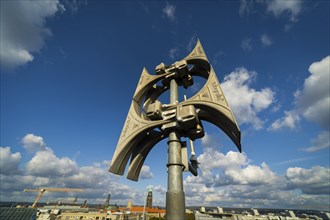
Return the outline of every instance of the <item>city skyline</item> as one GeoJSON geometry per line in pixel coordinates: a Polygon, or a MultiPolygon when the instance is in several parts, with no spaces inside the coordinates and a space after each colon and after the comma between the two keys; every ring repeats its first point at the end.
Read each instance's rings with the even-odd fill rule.
{"type": "MultiPolygon", "coordinates": [[[[160,63],[170,64],[185,57],[200,38],[206,54],[217,75],[224,93],[242,132],[242,154],[238,151],[229,138],[220,130],[211,124],[203,122],[206,134],[202,139],[195,141],[196,156],[200,163],[199,176],[195,177],[188,173],[183,175],[186,206],[193,206],[202,203],[206,206],[307,209],[321,209],[329,207],[330,181],[329,156],[330,73],[329,16],[330,3],[326,1],[275,0],[265,1],[220,1],[196,2],[172,1],[156,2],[150,1],[128,2],[54,1],[1,1],[1,146],[0,150],[1,172],[1,201],[34,201],[35,195],[22,192],[26,188],[56,187],[85,188],[80,197],[95,203],[103,203],[110,192],[112,202],[125,205],[131,197],[134,204],[144,204],[148,188],[153,189],[153,205],[165,207],[167,147],[166,139],[155,146],[145,162],[138,182],[128,181],[125,176],[118,176],[107,172],[137,84],[143,68],[154,74],[154,68],[160,63]]],[[[180,99],[194,95],[205,82],[197,79],[191,88],[179,91],[180,99]]],[[[64,195],[43,195],[44,201],[54,198],[75,198],[74,194],[64,195]]],[[[168,92],[161,99],[168,102],[168,92]]]]}

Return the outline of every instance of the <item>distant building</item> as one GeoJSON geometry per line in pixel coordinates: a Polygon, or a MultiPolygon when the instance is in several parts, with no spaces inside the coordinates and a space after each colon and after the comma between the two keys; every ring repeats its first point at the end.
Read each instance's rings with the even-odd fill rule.
{"type": "Polygon", "coordinates": [[[164,217],[166,213],[166,211],[165,209],[161,209],[157,207],[153,208],[145,207],[145,210],[143,206],[133,206],[130,210],[131,213],[137,214],[141,214],[141,215],[145,213],[146,214],[149,216],[160,217],[164,217]]]}
{"type": "Polygon", "coordinates": [[[142,217],[143,215],[151,217],[151,216],[156,217],[164,217],[166,213],[166,211],[165,209],[161,209],[157,207],[152,207],[152,189],[150,188],[147,195],[145,206],[133,206],[132,199],[131,197],[126,207],[119,208],[119,211],[128,215],[132,217],[135,216],[142,217]]]}
{"type": "Polygon", "coordinates": [[[131,209],[133,204],[132,203],[132,198],[129,199],[126,209],[127,207],[127,210],[130,210],[131,209]]]}
{"type": "Polygon", "coordinates": [[[60,220],[75,220],[79,219],[84,220],[96,219],[103,220],[117,219],[117,215],[113,214],[105,213],[92,212],[88,213],[82,212],[67,212],[60,214],[57,219],[60,220]]]}
{"type": "Polygon", "coordinates": [[[295,213],[291,210],[289,212],[289,216],[293,218],[297,218],[296,217],[295,213]]]}
{"type": "Polygon", "coordinates": [[[108,196],[105,203],[104,208],[104,210],[108,210],[110,201],[111,194],[108,194],[108,196]]]}
{"type": "Polygon", "coordinates": [[[257,209],[253,209],[252,207],[251,211],[252,210],[254,216],[259,216],[259,211],[257,209]]]}
{"type": "Polygon", "coordinates": [[[223,208],[219,207],[217,207],[218,213],[224,213],[223,208]]]}
{"type": "Polygon", "coordinates": [[[152,195],[152,189],[150,188],[147,196],[146,207],[151,208],[152,208],[152,198],[153,200],[152,195]]]}

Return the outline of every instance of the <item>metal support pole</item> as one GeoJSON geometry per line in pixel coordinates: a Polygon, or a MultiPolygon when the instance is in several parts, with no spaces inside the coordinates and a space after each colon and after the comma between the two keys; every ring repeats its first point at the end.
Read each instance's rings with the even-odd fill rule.
{"type": "MultiPolygon", "coordinates": [[[[168,187],[166,195],[166,220],[185,220],[185,198],[183,188],[182,166],[181,149],[181,143],[180,136],[176,130],[172,130],[169,135],[168,144],[168,165],[167,163],[168,171],[168,187]]],[[[178,85],[175,79],[170,80],[170,103],[174,104],[178,102],[178,85]]]]}

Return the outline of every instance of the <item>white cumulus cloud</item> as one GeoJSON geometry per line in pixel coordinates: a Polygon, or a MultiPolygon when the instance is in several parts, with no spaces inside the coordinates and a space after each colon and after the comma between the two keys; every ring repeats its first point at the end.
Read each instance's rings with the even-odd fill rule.
{"type": "Polygon", "coordinates": [[[324,194],[329,195],[330,193],[330,169],[328,168],[323,167],[319,166],[315,166],[310,169],[306,169],[298,167],[290,168],[287,170],[286,175],[285,175],[288,180],[288,185],[293,188],[300,189],[305,193],[308,194],[324,194]]]}
{"type": "Polygon", "coordinates": [[[153,175],[151,171],[149,166],[145,165],[143,165],[140,173],[140,178],[143,179],[150,179],[154,176],[153,175]]]}
{"type": "Polygon", "coordinates": [[[302,89],[296,92],[295,97],[297,108],[301,111],[303,116],[307,119],[314,122],[318,123],[322,127],[329,130],[330,126],[330,70],[330,56],[328,56],[317,62],[312,63],[308,69],[311,74],[308,78],[306,78],[302,89]]]}
{"type": "Polygon", "coordinates": [[[162,186],[160,185],[156,185],[158,186],[153,187],[153,191],[158,192],[163,195],[165,195],[166,191],[166,189],[162,186]]]}
{"type": "Polygon", "coordinates": [[[250,162],[245,154],[231,151],[229,151],[226,155],[220,152],[213,149],[207,148],[203,154],[198,157],[198,161],[201,163],[200,168],[202,172],[201,179],[194,179],[194,177],[186,179],[189,182],[195,182],[196,180],[200,183],[203,182],[210,187],[211,186],[217,186],[233,184],[244,185],[254,185],[267,184],[276,179],[276,175],[270,169],[267,164],[263,163],[262,162],[261,166],[251,165],[250,162]]]}
{"type": "Polygon", "coordinates": [[[205,152],[198,157],[198,161],[202,164],[201,168],[203,172],[209,171],[213,169],[226,169],[224,170],[231,169],[229,170],[238,169],[243,165],[247,165],[249,162],[246,155],[243,153],[241,153],[230,151],[225,155],[222,153],[213,149],[205,149],[205,152]]]}
{"type": "Polygon", "coordinates": [[[79,168],[73,175],[68,176],[65,178],[65,182],[70,185],[81,188],[93,188],[97,186],[98,187],[106,187],[111,181],[113,177],[113,175],[108,172],[105,168],[92,166],[84,166],[79,168]]]}
{"type": "Polygon", "coordinates": [[[237,69],[225,77],[223,82],[220,84],[223,90],[229,104],[234,113],[239,124],[251,124],[256,130],[263,128],[264,121],[258,117],[258,113],[269,107],[274,101],[275,92],[268,88],[264,88],[258,91],[251,87],[251,84],[256,78],[257,73],[253,71],[249,71],[244,68],[237,68],[237,69]]]}
{"type": "MultiPolygon", "coordinates": [[[[308,120],[317,124],[322,128],[329,131],[330,127],[330,69],[330,56],[328,56],[317,62],[312,63],[308,69],[311,75],[305,79],[302,89],[296,91],[294,95],[294,108],[291,110],[283,112],[285,114],[282,118],[275,120],[269,128],[269,130],[280,130],[284,128],[288,128],[292,129],[296,128],[299,123],[301,116],[308,120]]],[[[317,146],[321,146],[318,143],[317,146]]]]}
{"type": "Polygon", "coordinates": [[[284,114],[285,114],[282,118],[278,119],[272,123],[268,130],[277,131],[275,130],[280,130],[284,128],[288,128],[292,130],[296,128],[300,120],[300,118],[299,114],[295,111],[285,111],[284,114]]]}
{"type": "Polygon", "coordinates": [[[47,150],[42,151],[38,151],[31,160],[27,163],[26,168],[27,173],[31,175],[33,175],[45,177],[68,176],[78,172],[78,166],[75,161],[67,157],[64,157],[60,158],[55,155],[53,151],[49,148],[45,149],[47,150]]]}
{"type": "Polygon", "coordinates": [[[0,59],[2,68],[7,69],[13,69],[19,66],[26,64],[34,59],[33,53],[39,52],[42,48],[47,38],[52,35],[51,30],[46,25],[46,19],[55,15],[58,10],[63,7],[58,0],[47,0],[43,1],[1,1],[0,36],[0,59]]]}
{"type": "Polygon", "coordinates": [[[0,168],[1,174],[10,174],[17,173],[18,171],[18,166],[20,162],[21,158],[21,154],[19,152],[13,153],[11,153],[11,148],[9,147],[0,147],[0,168]]]}
{"type": "Polygon", "coordinates": [[[41,136],[37,136],[33,134],[28,134],[22,138],[22,142],[23,146],[28,152],[32,153],[40,151],[42,151],[46,150],[46,145],[42,137],[41,136]]]}
{"type": "Polygon", "coordinates": [[[310,207],[311,206],[320,208],[324,207],[324,204],[328,204],[329,185],[330,181],[329,168],[321,167],[314,167],[308,169],[297,167],[289,168],[285,175],[279,175],[272,171],[270,167],[265,163],[258,165],[253,165],[246,155],[233,152],[229,152],[225,154],[218,152],[211,148],[207,148],[203,154],[198,157],[201,171],[198,177],[188,176],[184,181],[186,200],[187,204],[192,205],[199,205],[202,200],[204,205],[215,206],[221,201],[222,206],[253,207],[267,207],[296,208],[310,207]]]}
{"type": "MultiPolygon", "coordinates": [[[[120,204],[126,203],[128,198],[137,190],[133,188],[121,183],[116,175],[109,173],[108,168],[109,161],[104,161],[96,162],[89,166],[79,166],[75,160],[67,157],[58,157],[54,151],[49,147],[47,147],[42,137],[31,134],[25,136],[22,140],[34,154],[33,157],[18,170],[18,166],[21,159],[21,153],[12,153],[10,147],[0,147],[0,153],[1,171],[0,176],[1,182],[0,193],[2,201],[19,201],[30,202],[35,199],[35,194],[22,192],[24,188],[34,188],[55,187],[81,188],[85,190],[78,196],[83,200],[87,199],[90,203],[103,203],[109,192],[111,193],[111,197],[114,202],[120,204]]],[[[53,193],[42,196],[41,202],[45,202],[46,196],[49,199],[59,199],[57,193],[53,193]]]]}
{"type": "Polygon", "coordinates": [[[262,162],[261,166],[249,165],[246,167],[242,169],[238,169],[226,170],[225,174],[235,183],[238,184],[253,185],[268,184],[275,180],[277,178],[275,173],[273,173],[270,169],[267,164],[263,163],[262,162]]]}

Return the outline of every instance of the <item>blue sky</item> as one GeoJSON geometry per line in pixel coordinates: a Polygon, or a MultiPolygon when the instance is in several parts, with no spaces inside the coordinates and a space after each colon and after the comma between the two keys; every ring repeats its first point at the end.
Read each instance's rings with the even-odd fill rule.
{"type": "MultiPolygon", "coordinates": [[[[155,205],[165,206],[167,147],[166,141],[159,142],[149,154],[138,182],[132,182],[121,176],[113,175],[107,171],[129,108],[130,103],[143,67],[153,73],[155,67],[160,63],[170,64],[185,57],[200,39],[207,56],[217,75],[225,95],[235,115],[241,130],[243,153],[239,153],[233,143],[216,127],[204,121],[206,136],[195,142],[196,154],[200,163],[200,174],[197,178],[186,172],[183,176],[187,205],[204,205],[228,207],[260,207],[329,209],[330,172],[329,167],[329,114],[330,108],[329,75],[330,58],[329,13],[330,5],[328,1],[282,1],[278,0],[252,1],[110,1],[55,1],[1,1],[1,197],[1,201],[33,201],[35,194],[22,192],[24,188],[53,187],[80,187],[86,190],[78,196],[81,202],[86,198],[89,202],[103,203],[108,193],[112,193],[112,203],[125,204],[131,196],[134,204],[143,204],[148,187],[153,187],[155,205]]],[[[77,195],[48,194],[40,201],[66,200],[77,195]]],[[[193,95],[202,85],[203,81],[197,81],[195,85],[186,91],[180,89],[180,97],[193,95]]]]}

